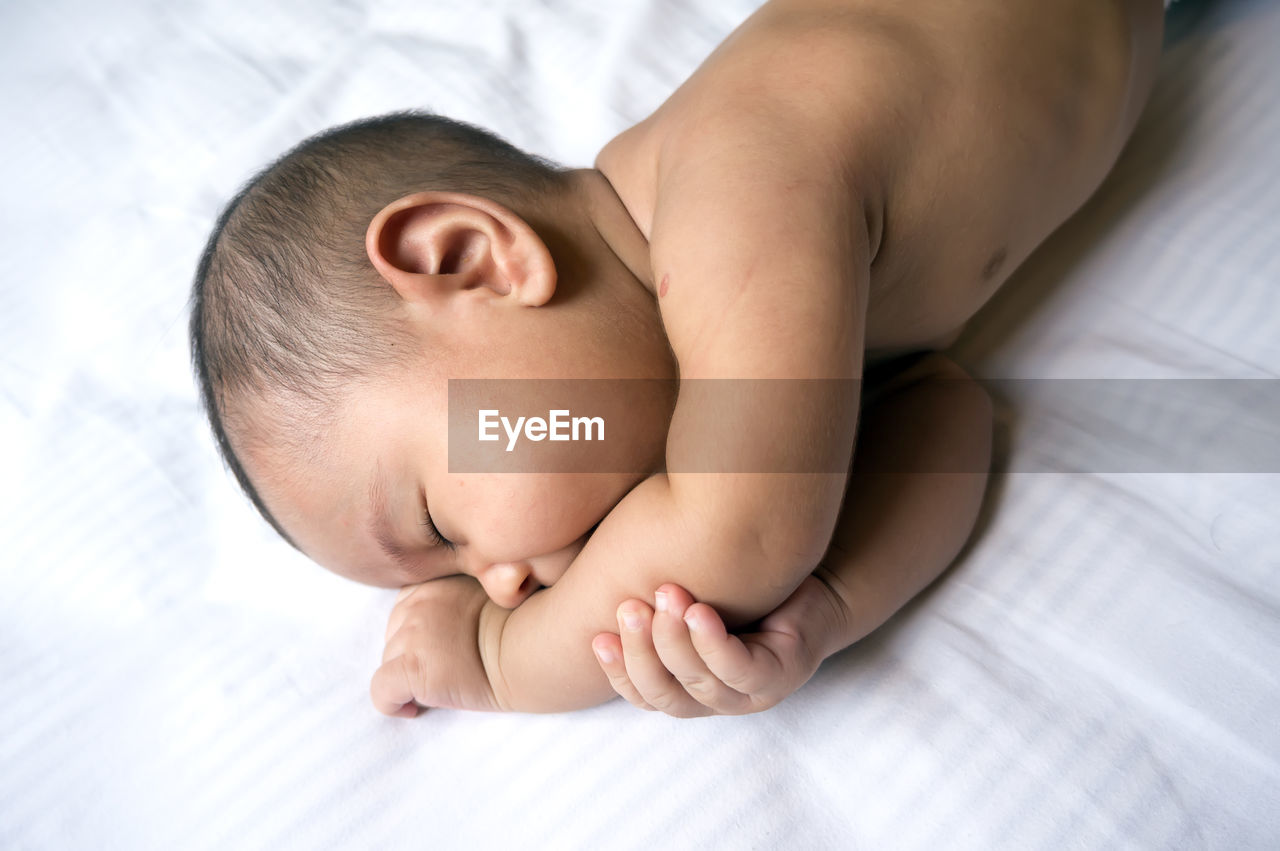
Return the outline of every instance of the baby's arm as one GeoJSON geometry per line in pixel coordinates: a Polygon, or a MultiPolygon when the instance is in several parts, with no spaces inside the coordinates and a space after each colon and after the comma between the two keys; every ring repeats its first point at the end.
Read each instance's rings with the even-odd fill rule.
{"type": "Polygon", "coordinates": [[[602,703],[613,694],[606,678],[601,673],[590,648],[591,639],[602,630],[613,628],[615,607],[625,598],[643,595],[660,582],[677,580],[704,599],[731,609],[747,607],[757,616],[779,604],[793,589],[753,583],[745,570],[736,579],[725,567],[734,567],[736,560],[719,556],[720,540],[699,515],[675,511],[665,475],[645,479],[613,508],[557,583],[532,595],[513,611],[495,605],[470,575],[436,579],[406,588],[391,612],[382,664],[372,677],[371,696],[376,707],[385,714],[412,718],[415,704],[430,707],[539,712],[565,711],[602,703]]]}
{"type": "Polygon", "coordinates": [[[619,634],[599,635],[593,643],[615,691],[635,705],[685,718],[710,714],[740,714],[770,708],[805,683],[822,660],[873,631],[952,563],[971,531],[982,499],[990,456],[991,406],[985,391],[945,357],[928,356],[889,383],[876,403],[866,407],[847,499],[832,545],[819,567],[786,602],[762,621],[757,631],[740,637],[728,634],[714,609],[693,599],[680,587],[664,586],[665,611],[652,611],[644,600],[629,600],[619,608],[619,634]],[[634,629],[623,621],[626,614],[633,616],[634,629]]]}
{"type": "Polygon", "coordinates": [[[794,588],[768,586],[712,596],[703,589],[719,587],[701,564],[680,557],[694,546],[653,532],[697,532],[697,525],[655,512],[663,504],[647,479],[614,509],[558,584],[533,595],[513,612],[494,606],[470,576],[436,580],[406,589],[391,616],[384,662],[371,685],[375,704],[385,714],[416,715],[413,704],[478,709],[545,711],[576,708],[604,701],[614,689],[641,705],[657,705],[674,714],[753,711],[771,705],[805,682],[822,659],[861,638],[887,619],[949,564],[970,532],[982,496],[990,450],[990,403],[984,392],[941,356],[929,356],[890,382],[866,412],[850,490],[836,533],[819,568],[794,588]],[[706,627],[692,645],[678,615],[657,617],[653,631],[661,656],[654,653],[647,600],[652,589],[670,580],[661,579],[645,586],[646,567],[666,560],[681,586],[671,598],[678,613],[691,603],[684,589],[703,602],[685,613],[706,627]],[[775,600],[758,633],[743,638],[774,658],[752,650],[745,662],[742,641],[726,634],[717,600],[747,598],[752,593],[775,600]],[[616,628],[626,636],[627,669],[606,664],[607,680],[591,657],[591,637],[621,652],[617,636],[597,635],[616,628]],[[611,608],[602,620],[591,606],[574,606],[572,599],[627,601],[621,608],[641,616],[639,631],[625,631],[611,608]],[[712,680],[705,663],[713,663],[710,672],[746,691],[734,693],[722,688],[699,694],[699,707],[676,678],[712,680]],[[741,670],[714,666],[715,656],[741,670]]]}
{"type": "Polygon", "coordinates": [[[491,606],[480,648],[499,704],[524,711],[558,711],[594,705],[612,693],[591,652],[592,637],[614,626],[617,605],[669,581],[714,606],[732,627],[752,621],[775,608],[797,588],[828,548],[844,494],[856,425],[870,261],[869,231],[852,177],[813,138],[798,138],[792,107],[753,96],[749,107],[724,96],[685,132],[667,135],[656,179],[657,199],[650,236],[651,257],[664,324],[680,368],[681,386],[668,434],[666,472],[643,481],[608,515],[565,576],[509,613],[491,606]],[[707,458],[722,472],[705,472],[707,458]]]}

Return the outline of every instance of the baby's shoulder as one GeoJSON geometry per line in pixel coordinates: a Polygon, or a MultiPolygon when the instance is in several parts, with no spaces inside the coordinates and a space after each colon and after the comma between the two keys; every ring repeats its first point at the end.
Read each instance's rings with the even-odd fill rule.
{"type": "MultiPolygon", "coordinates": [[[[600,152],[595,165],[613,185],[642,232],[648,239],[664,176],[692,161],[700,164],[728,159],[751,164],[751,173],[739,175],[766,189],[773,184],[830,183],[835,177],[858,174],[872,184],[876,174],[885,170],[884,125],[900,116],[903,102],[885,81],[901,80],[907,72],[886,73],[889,67],[917,65],[901,39],[887,36],[828,3],[808,4],[801,15],[791,3],[774,0],[745,22],[652,115],[613,138],[600,152]]],[[[847,200],[859,204],[856,186],[847,200]]]]}
{"type": "Polygon", "coordinates": [[[623,203],[635,224],[647,240],[651,240],[651,231],[656,198],[656,177],[658,141],[652,130],[651,121],[646,121],[632,127],[615,137],[601,149],[596,158],[595,168],[603,174],[623,203]]]}

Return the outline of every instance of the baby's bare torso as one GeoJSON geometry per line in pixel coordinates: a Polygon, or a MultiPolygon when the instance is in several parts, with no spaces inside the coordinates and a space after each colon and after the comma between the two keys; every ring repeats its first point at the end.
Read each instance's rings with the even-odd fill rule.
{"type": "MultiPolygon", "coordinates": [[[[648,239],[658,194],[656,176],[667,138],[731,107],[736,113],[744,140],[753,137],[751,102],[787,105],[787,125],[798,144],[792,148],[772,132],[779,159],[820,142],[833,182],[854,174],[861,191],[847,193],[850,221],[866,216],[872,249],[864,343],[869,361],[905,349],[939,344],[952,336],[1034,249],[1093,193],[1113,163],[1134,125],[1153,81],[1160,46],[1162,7],[1157,0],[771,0],[733,33],[655,114],[607,144],[597,162],[648,239]]],[[[760,199],[786,215],[786,198],[760,199]]]]}

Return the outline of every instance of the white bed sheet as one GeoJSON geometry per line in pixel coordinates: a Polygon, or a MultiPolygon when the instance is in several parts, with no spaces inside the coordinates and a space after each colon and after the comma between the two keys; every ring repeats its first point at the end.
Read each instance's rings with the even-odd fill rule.
{"type": "MultiPolygon", "coordinates": [[[[754,5],[753,0],[548,0],[544,2],[207,2],[12,0],[0,12],[0,186],[0,453],[0,846],[7,848],[640,847],[1270,848],[1280,846],[1280,474],[1006,473],[995,478],[975,543],[944,579],[872,637],[829,661],[807,687],[771,713],[683,722],[615,703],[562,717],[433,712],[411,723],[377,716],[366,697],[392,595],[324,574],[271,535],[218,463],[187,368],[186,292],[196,258],[218,209],[257,167],[306,134],[358,116],[417,105],[489,126],[526,148],[570,164],[587,164],[610,135],[647,114],[754,5]]],[[[1280,368],[1280,80],[1271,61],[1280,38],[1280,3],[1222,0],[1166,53],[1158,86],[1136,137],[1100,194],[1019,271],[954,348],[982,376],[1277,378],[1280,368]]],[[[1006,409],[1004,465],[1038,449],[1006,409]]]]}

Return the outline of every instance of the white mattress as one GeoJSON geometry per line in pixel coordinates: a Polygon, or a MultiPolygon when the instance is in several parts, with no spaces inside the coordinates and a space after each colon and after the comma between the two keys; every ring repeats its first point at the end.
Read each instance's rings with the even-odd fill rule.
{"type": "MultiPolygon", "coordinates": [[[[546,0],[542,2],[205,2],[10,0],[0,12],[0,454],[0,848],[645,847],[776,848],[1277,848],[1280,831],[1280,475],[1055,467],[1052,431],[1021,430],[1016,406],[1004,406],[1001,463],[975,543],[943,580],[872,637],[829,661],[804,690],[765,715],[681,721],[614,703],[562,717],[431,712],[410,722],[378,716],[366,696],[393,593],[356,586],[318,570],[272,536],[220,467],[190,380],[185,331],[187,289],[197,256],[218,209],[257,167],[305,135],[346,119],[417,105],[487,125],[537,153],[583,165],[612,134],[647,114],[754,5],[752,0],[546,0]]],[[[1138,134],[1099,196],[1023,267],[956,345],[956,356],[986,377],[1276,378],[1280,370],[1280,84],[1273,60],[1280,33],[1280,3],[1220,0],[1166,53],[1158,86],[1138,134]]],[[[1122,422],[1092,435],[1097,444],[1147,438],[1122,422]]]]}

